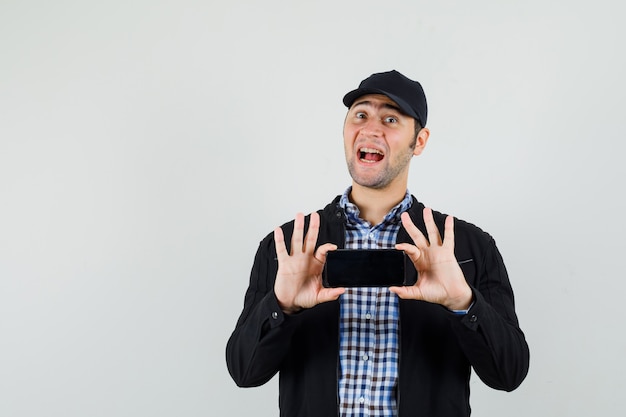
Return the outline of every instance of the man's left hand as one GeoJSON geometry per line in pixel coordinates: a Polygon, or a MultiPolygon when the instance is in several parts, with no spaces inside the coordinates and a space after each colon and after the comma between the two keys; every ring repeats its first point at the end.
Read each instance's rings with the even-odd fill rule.
{"type": "Polygon", "coordinates": [[[428,238],[415,226],[407,212],[403,213],[401,217],[403,225],[414,242],[414,245],[407,243],[397,244],[395,249],[402,250],[409,256],[418,272],[418,280],[413,286],[401,287],[390,287],[391,291],[397,294],[400,298],[420,300],[440,304],[451,310],[465,310],[470,307],[472,300],[472,291],[465,279],[454,254],[454,217],[448,216],[445,221],[444,239],[442,239],[433,218],[432,210],[426,207],[423,212],[428,238]]]}

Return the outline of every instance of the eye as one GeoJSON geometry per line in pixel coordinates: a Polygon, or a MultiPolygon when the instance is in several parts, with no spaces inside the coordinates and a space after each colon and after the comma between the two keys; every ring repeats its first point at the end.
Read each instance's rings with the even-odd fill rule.
{"type": "Polygon", "coordinates": [[[363,112],[357,112],[356,111],[355,116],[358,119],[362,119],[366,118],[366,114],[363,112]]]}
{"type": "Polygon", "coordinates": [[[384,122],[387,123],[397,123],[398,121],[397,117],[389,116],[385,118],[384,117],[384,122]]]}

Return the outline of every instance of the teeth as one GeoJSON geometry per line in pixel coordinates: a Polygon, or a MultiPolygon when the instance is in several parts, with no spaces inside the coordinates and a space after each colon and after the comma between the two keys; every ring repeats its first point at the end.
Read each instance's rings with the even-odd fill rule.
{"type": "Polygon", "coordinates": [[[362,153],[373,153],[377,154],[384,155],[382,152],[376,149],[368,148],[361,148],[359,151],[362,153]]]}

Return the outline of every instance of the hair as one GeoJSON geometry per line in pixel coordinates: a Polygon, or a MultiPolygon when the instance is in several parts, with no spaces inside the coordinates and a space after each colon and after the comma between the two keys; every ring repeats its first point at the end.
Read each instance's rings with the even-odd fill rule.
{"type": "Polygon", "coordinates": [[[411,148],[414,148],[416,144],[417,138],[419,134],[423,127],[420,122],[419,120],[414,118],[414,125],[415,127],[414,136],[413,140],[411,144],[411,148]]]}

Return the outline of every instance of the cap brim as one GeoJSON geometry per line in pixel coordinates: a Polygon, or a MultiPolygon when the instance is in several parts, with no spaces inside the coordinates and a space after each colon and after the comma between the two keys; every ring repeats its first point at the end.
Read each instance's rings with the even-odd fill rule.
{"type": "Polygon", "coordinates": [[[421,122],[420,118],[407,102],[395,95],[387,92],[380,89],[370,88],[358,88],[347,93],[344,97],[343,102],[346,107],[350,108],[359,97],[369,94],[380,94],[384,95],[388,97],[395,102],[404,113],[412,117],[421,122]]]}

